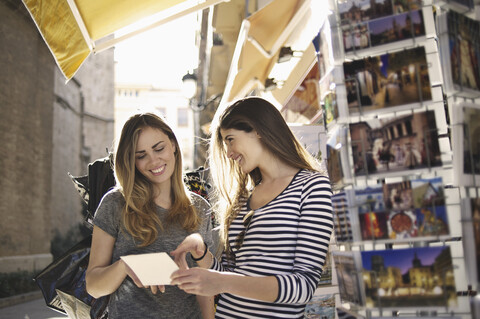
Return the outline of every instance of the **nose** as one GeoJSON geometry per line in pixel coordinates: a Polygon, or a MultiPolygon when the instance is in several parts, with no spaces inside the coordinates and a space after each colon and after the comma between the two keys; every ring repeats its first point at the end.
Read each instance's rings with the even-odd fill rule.
{"type": "Polygon", "coordinates": [[[227,158],[232,158],[233,154],[233,152],[230,147],[230,145],[229,147],[227,144],[226,149],[227,158]]]}
{"type": "Polygon", "coordinates": [[[149,155],[147,161],[149,165],[154,166],[158,165],[160,160],[159,161],[159,156],[154,154],[153,153],[150,157],[149,155]]]}

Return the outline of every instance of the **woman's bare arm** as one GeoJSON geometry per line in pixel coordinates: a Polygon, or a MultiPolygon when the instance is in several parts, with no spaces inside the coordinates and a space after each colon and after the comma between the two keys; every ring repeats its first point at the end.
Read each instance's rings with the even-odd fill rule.
{"type": "Polygon", "coordinates": [[[96,226],[94,226],[89,263],[86,273],[86,284],[87,292],[95,298],[111,294],[116,291],[126,277],[127,275],[127,265],[121,260],[111,264],[112,257],[115,238],[96,226]]]}

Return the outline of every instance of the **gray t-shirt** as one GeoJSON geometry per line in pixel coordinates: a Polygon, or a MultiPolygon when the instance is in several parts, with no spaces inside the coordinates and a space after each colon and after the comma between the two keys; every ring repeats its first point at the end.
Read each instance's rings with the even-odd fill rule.
{"type": "MultiPolygon", "coordinates": [[[[185,293],[176,286],[165,285],[165,293],[158,292],[154,295],[150,289],[138,288],[128,276],[116,291],[110,295],[109,308],[109,319],[126,318],[130,319],[141,318],[161,318],[184,319],[201,318],[201,312],[195,295],[185,293]]],[[[190,232],[186,231],[179,225],[171,225],[165,226],[164,220],[167,212],[164,208],[157,206],[157,211],[164,226],[164,231],[159,230],[158,238],[150,245],[146,247],[138,247],[133,237],[126,231],[121,222],[121,213],[125,202],[122,194],[117,190],[110,190],[102,199],[95,214],[94,224],[112,236],[116,239],[113,252],[112,264],[122,256],[126,255],[159,252],[172,252],[190,232]]],[[[202,235],[206,243],[211,247],[212,242],[211,227],[211,209],[207,201],[197,194],[190,193],[192,203],[200,217],[202,221],[200,227],[196,231],[202,235]]],[[[187,256],[187,261],[190,267],[195,265],[187,256]]]]}

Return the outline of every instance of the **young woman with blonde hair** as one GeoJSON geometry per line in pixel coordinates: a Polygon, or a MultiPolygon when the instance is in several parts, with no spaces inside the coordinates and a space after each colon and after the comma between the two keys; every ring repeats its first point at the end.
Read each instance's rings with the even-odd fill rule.
{"type": "Polygon", "coordinates": [[[223,112],[211,138],[210,167],[218,193],[218,199],[223,205],[218,206],[224,213],[221,219],[223,225],[224,251],[221,260],[217,260],[208,249],[198,234],[189,235],[173,253],[178,263],[185,262],[185,257],[188,252],[196,258],[203,258],[197,263],[200,267],[179,270],[172,275],[172,283],[189,293],[207,296],[219,295],[215,318],[303,318],[306,304],[313,296],[318,284],[327,253],[333,226],[330,181],[319,169],[316,160],[310,155],[292,133],[279,111],[269,101],[256,97],[250,97],[235,102],[223,112]]]}
{"type": "Polygon", "coordinates": [[[87,292],[96,298],[110,294],[108,309],[110,318],[203,318],[213,317],[213,298],[196,296],[186,293],[175,286],[159,286],[143,287],[138,279],[120,257],[125,255],[162,252],[169,252],[179,245],[185,237],[194,232],[209,244],[211,239],[210,206],[204,199],[186,189],[183,182],[181,152],[176,137],[168,125],[159,117],[151,113],[133,115],[124,125],[114,157],[114,168],[117,187],[104,195],[95,214],[91,253],[86,276],[87,292]]]}

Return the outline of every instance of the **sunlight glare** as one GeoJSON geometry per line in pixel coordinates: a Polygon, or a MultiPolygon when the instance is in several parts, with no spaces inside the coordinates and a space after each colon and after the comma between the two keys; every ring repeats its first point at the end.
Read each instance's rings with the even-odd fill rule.
{"type": "Polygon", "coordinates": [[[195,45],[195,38],[197,30],[197,14],[193,13],[177,19],[119,43],[115,47],[115,60],[116,64],[115,79],[116,83],[130,83],[151,85],[155,87],[168,88],[176,88],[181,87],[182,81],[182,77],[187,71],[195,69],[198,64],[198,51],[195,45]]]}

